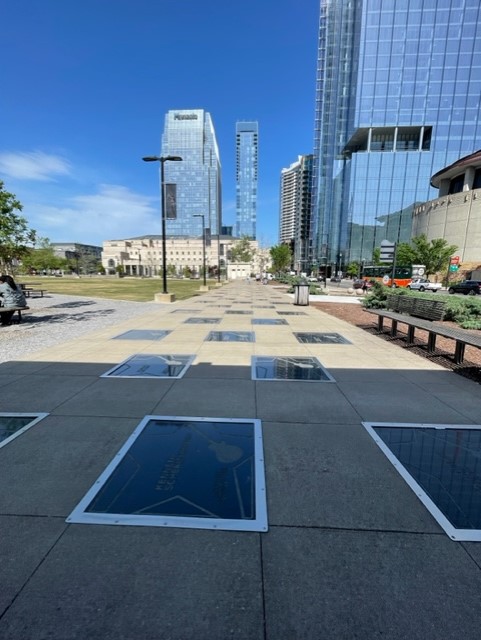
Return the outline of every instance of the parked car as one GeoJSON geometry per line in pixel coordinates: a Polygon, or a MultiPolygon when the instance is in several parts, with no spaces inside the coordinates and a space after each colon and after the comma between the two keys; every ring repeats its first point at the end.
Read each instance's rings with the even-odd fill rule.
{"type": "Polygon", "coordinates": [[[354,289],[363,289],[366,285],[367,289],[368,289],[372,288],[373,284],[372,282],[366,280],[360,279],[356,279],[358,280],[354,280],[353,285],[352,285],[354,289]]]}
{"type": "Polygon", "coordinates": [[[481,292],[481,281],[473,280],[467,280],[460,282],[451,284],[448,289],[449,294],[462,293],[466,295],[479,295],[481,292]]]}
{"type": "Polygon", "coordinates": [[[407,286],[408,289],[422,292],[426,291],[435,292],[442,288],[442,283],[436,283],[432,282],[428,279],[422,278],[414,280],[407,286]]]}

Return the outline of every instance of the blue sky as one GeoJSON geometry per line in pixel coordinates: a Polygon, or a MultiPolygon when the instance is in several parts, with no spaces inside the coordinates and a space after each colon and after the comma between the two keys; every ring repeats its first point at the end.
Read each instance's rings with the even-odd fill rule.
{"type": "Polygon", "coordinates": [[[219,145],[222,167],[224,225],[235,223],[235,122],[242,119],[259,121],[259,159],[258,238],[264,247],[278,242],[279,173],[301,154],[312,153],[313,141],[319,0],[62,0],[16,0],[2,5],[0,129],[0,178],[24,205],[23,215],[38,233],[54,242],[73,241],[100,245],[103,240],[160,232],[158,170],[140,160],[145,155],[158,155],[165,113],[170,109],[203,108],[211,113],[219,145]]]}

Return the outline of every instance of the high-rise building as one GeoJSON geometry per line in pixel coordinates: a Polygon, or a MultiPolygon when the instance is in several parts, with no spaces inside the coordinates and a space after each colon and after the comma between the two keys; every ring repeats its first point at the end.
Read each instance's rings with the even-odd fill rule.
{"type": "Polygon", "coordinates": [[[258,123],[254,121],[236,122],[236,237],[247,236],[256,239],[257,204],[258,160],[258,123]]]}
{"type": "Polygon", "coordinates": [[[312,175],[313,155],[304,155],[298,157],[297,161],[281,171],[280,204],[280,216],[279,239],[280,243],[289,244],[293,251],[293,265],[297,272],[310,271],[309,246],[309,237],[311,214],[312,175]]]}
{"type": "Polygon", "coordinates": [[[161,156],[173,155],[182,157],[183,162],[164,162],[165,184],[176,184],[176,219],[171,219],[166,214],[166,234],[174,236],[189,236],[202,235],[202,218],[193,216],[202,213],[205,217],[205,226],[213,235],[217,235],[222,225],[221,192],[221,168],[218,148],[214,128],[210,114],[202,109],[192,109],[188,110],[170,110],[166,115],[161,147],[161,156]]]}
{"type": "Polygon", "coordinates": [[[373,249],[384,239],[392,241],[410,241],[413,210],[418,203],[436,198],[436,192],[430,185],[431,176],[444,167],[481,147],[480,97],[481,93],[481,5],[479,0],[355,0],[321,0],[315,127],[315,164],[312,248],[314,259],[334,263],[372,258],[373,249]]]}

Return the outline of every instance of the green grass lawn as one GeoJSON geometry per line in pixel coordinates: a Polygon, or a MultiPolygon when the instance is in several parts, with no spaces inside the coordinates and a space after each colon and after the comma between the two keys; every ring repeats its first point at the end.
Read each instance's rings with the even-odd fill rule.
{"type": "MultiPolygon", "coordinates": [[[[16,276],[16,282],[54,293],[111,299],[142,302],[153,301],[155,293],[162,293],[162,280],[157,278],[122,278],[100,277],[76,277],[24,276],[16,276]]],[[[174,294],[177,300],[186,299],[203,294],[198,289],[203,284],[203,280],[184,280],[168,279],[167,284],[168,292],[174,294]]],[[[217,281],[208,280],[207,284],[214,288],[217,281]]]]}

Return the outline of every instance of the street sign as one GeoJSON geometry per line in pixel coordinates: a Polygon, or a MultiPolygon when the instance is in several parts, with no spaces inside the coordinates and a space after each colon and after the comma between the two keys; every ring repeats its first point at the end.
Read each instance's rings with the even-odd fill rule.
{"type": "Polygon", "coordinates": [[[451,264],[449,268],[450,271],[452,272],[456,272],[458,270],[459,266],[456,264],[451,264]]]}
{"type": "Polygon", "coordinates": [[[459,256],[455,256],[450,258],[450,264],[453,265],[458,265],[459,263],[460,258],[459,256]]]}
{"type": "Polygon", "coordinates": [[[383,262],[393,262],[395,254],[395,250],[396,244],[387,240],[382,240],[380,248],[380,260],[383,262]]]}

